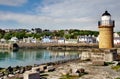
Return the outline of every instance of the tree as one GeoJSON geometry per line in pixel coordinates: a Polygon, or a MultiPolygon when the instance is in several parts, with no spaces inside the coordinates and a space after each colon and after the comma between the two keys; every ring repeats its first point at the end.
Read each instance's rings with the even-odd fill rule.
{"type": "Polygon", "coordinates": [[[19,39],[23,39],[25,37],[26,33],[23,31],[21,32],[16,32],[12,33],[13,35],[11,36],[14,36],[18,38],[19,39]]]}
{"type": "Polygon", "coordinates": [[[58,30],[59,37],[64,37],[64,30],[60,30],[59,32],[58,30]]]}
{"type": "Polygon", "coordinates": [[[67,39],[70,39],[71,38],[71,34],[66,34],[63,36],[67,39]]]}
{"type": "Polygon", "coordinates": [[[33,37],[38,39],[38,38],[42,37],[40,33],[36,33],[32,35],[34,36],[33,37]]]}
{"type": "Polygon", "coordinates": [[[0,39],[3,38],[3,34],[0,33],[0,39]]]}
{"type": "Polygon", "coordinates": [[[4,38],[8,40],[12,37],[12,34],[10,33],[5,33],[4,38]]]}

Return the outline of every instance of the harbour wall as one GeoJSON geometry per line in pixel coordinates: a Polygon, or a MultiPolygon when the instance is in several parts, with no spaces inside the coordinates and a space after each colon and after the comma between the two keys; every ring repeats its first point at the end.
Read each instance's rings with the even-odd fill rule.
{"type": "MultiPolygon", "coordinates": [[[[98,50],[98,47],[99,49],[98,44],[90,44],[84,43],[70,44],[63,44],[49,43],[12,43],[14,44],[6,43],[0,43],[0,49],[7,49],[5,50],[16,49],[16,48],[19,49],[17,48],[22,49],[42,49],[57,50],[87,50],[85,49],[89,50],[87,49],[97,48],[98,50]]],[[[120,51],[120,45],[115,45],[115,48],[119,49],[118,50],[119,53],[120,51]]]]}
{"type": "Polygon", "coordinates": [[[82,43],[74,44],[58,44],[48,43],[50,44],[46,43],[42,44],[44,43],[18,43],[19,48],[22,49],[27,48],[36,49],[34,48],[38,49],[36,48],[43,49],[56,50],[79,50],[89,48],[98,48],[98,44],[80,44],[82,43]]]}

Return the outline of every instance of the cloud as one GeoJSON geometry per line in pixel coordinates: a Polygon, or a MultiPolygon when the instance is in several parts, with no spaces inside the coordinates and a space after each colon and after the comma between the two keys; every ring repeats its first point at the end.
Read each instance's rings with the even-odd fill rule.
{"type": "MultiPolygon", "coordinates": [[[[86,23],[90,24],[88,23],[96,21],[91,18],[86,17],[78,18],[58,18],[47,16],[34,15],[26,14],[13,13],[9,12],[0,12],[0,21],[5,21],[3,22],[8,21],[10,21],[18,23],[22,25],[24,25],[28,27],[29,26],[34,26],[46,29],[46,28],[51,29],[61,29],[76,28],[81,28],[79,27],[80,25],[80,24],[88,22],[86,23]]],[[[34,27],[29,27],[32,28],[34,27]]],[[[25,26],[24,28],[26,28],[25,26]]]]}
{"type": "MultiPolygon", "coordinates": [[[[103,12],[107,9],[111,14],[114,19],[117,20],[117,23],[116,25],[119,25],[120,22],[118,20],[119,20],[118,17],[120,13],[118,10],[120,6],[120,1],[106,0],[72,0],[42,0],[43,2],[39,4],[35,9],[34,7],[35,15],[34,13],[32,14],[17,13],[11,12],[5,12],[1,11],[0,14],[0,20],[3,21],[12,21],[10,20],[17,22],[17,23],[25,25],[29,25],[39,27],[51,29],[66,29],[71,28],[84,29],[97,30],[97,22],[100,18],[103,12]]],[[[27,0],[15,0],[13,1],[18,1],[20,3],[22,1],[23,1],[20,5],[24,4],[27,0]]],[[[0,5],[2,1],[6,1],[8,0],[0,0],[0,5]]],[[[9,0],[7,1],[9,2],[9,0]]],[[[16,5],[18,5],[17,3],[16,5]]]]}
{"type": "Polygon", "coordinates": [[[57,18],[45,16],[36,15],[24,14],[15,13],[7,12],[0,12],[0,18],[1,16],[0,20],[5,21],[11,21],[9,20],[15,21],[21,23],[28,23],[31,24],[29,23],[34,24],[44,23],[42,22],[46,23],[50,23],[51,21],[51,23],[55,22],[56,23],[67,22],[67,23],[71,22],[75,23],[86,22],[90,22],[95,21],[91,18],[86,17],[78,18],[68,18],[70,19],[66,18],[57,18]]]}
{"type": "MultiPolygon", "coordinates": [[[[50,17],[57,18],[56,21],[56,22],[60,21],[66,24],[67,23],[68,25],[72,24],[70,25],[74,24],[74,26],[79,25],[80,26],[76,26],[80,28],[85,28],[85,27],[89,29],[93,29],[97,27],[97,21],[101,19],[100,18],[102,14],[105,10],[108,10],[111,14],[113,19],[116,20],[116,28],[120,27],[119,26],[119,22],[120,24],[118,16],[120,16],[120,11],[118,11],[120,6],[120,1],[116,0],[118,1],[110,0],[90,0],[92,1],[88,0],[68,0],[70,1],[66,0],[43,0],[43,4],[42,8],[40,4],[36,9],[38,13],[39,11],[40,15],[42,15],[50,17]],[[89,26],[94,26],[92,27],[89,26]]],[[[74,27],[72,27],[74,28],[76,27],[74,27]]]]}
{"type": "Polygon", "coordinates": [[[0,5],[1,5],[14,6],[20,6],[27,2],[27,0],[0,0],[0,5]]]}
{"type": "Polygon", "coordinates": [[[108,0],[90,0],[92,1],[88,0],[68,0],[70,1],[66,0],[43,0],[43,5],[41,6],[42,5],[38,5],[38,7],[36,9],[39,15],[40,14],[46,16],[54,17],[59,18],[74,18],[89,17],[95,19],[95,18],[99,18],[104,11],[107,10],[112,14],[117,13],[119,13],[116,15],[119,15],[120,12],[115,12],[119,9],[120,5],[120,1],[116,2],[118,1],[108,0]]]}
{"type": "Polygon", "coordinates": [[[55,17],[66,17],[64,18],[75,17],[87,16],[91,15],[88,13],[92,13],[90,12],[93,11],[95,7],[94,8],[94,4],[99,3],[97,2],[93,2],[97,0],[90,1],[86,0],[82,1],[84,0],[68,0],[70,1],[66,0],[61,0],[61,2],[57,2],[57,0],[49,0],[51,1],[47,0],[44,0],[44,7],[38,6],[37,10],[43,13],[43,15],[55,17]]]}

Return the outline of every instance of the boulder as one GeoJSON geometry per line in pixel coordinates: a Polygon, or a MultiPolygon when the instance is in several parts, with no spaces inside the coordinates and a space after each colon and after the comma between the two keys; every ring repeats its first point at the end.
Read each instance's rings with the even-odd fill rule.
{"type": "Polygon", "coordinates": [[[65,70],[63,70],[59,72],[63,75],[69,75],[69,71],[65,70]]]}
{"type": "Polygon", "coordinates": [[[47,66],[47,69],[44,71],[49,72],[55,71],[55,67],[53,66],[47,66]]]}
{"type": "Polygon", "coordinates": [[[41,65],[39,66],[40,70],[44,70],[47,69],[47,65],[41,65]]]}
{"type": "Polygon", "coordinates": [[[26,71],[23,75],[23,79],[40,79],[40,74],[38,72],[32,71],[26,71]]]}

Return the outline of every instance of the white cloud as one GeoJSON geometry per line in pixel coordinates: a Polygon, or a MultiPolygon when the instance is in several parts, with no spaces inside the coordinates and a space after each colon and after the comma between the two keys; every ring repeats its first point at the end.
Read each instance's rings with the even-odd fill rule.
{"type": "Polygon", "coordinates": [[[44,7],[40,8],[42,7],[40,6],[36,9],[41,12],[45,15],[55,17],[74,17],[89,16],[96,16],[93,14],[96,14],[96,12],[103,11],[107,9],[110,10],[115,8],[119,6],[120,6],[120,3],[115,2],[117,1],[109,0],[90,0],[92,1],[88,0],[68,0],[70,1],[66,0],[61,0],[61,2],[55,2],[59,0],[49,0],[51,1],[47,0],[44,0],[44,7]],[[55,4],[52,4],[53,3],[55,4]]]}
{"type": "MultiPolygon", "coordinates": [[[[37,13],[35,14],[37,15],[24,14],[24,13],[22,14],[6,12],[0,12],[0,20],[5,21],[11,21],[9,20],[15,21],[21,24],[35,26],[39,26],[44,28],[53,29],[64,29],[73,28],[84,29],[97,30],[97,22],[100,18],[100,17],[105,10],[107,9],[111,14],[115,20],[119,20],[120,19],[117,19],[120,13],[118,10],[120,6],[120,1],[117,2],[112,0],[43,0],[42,6],[40,5],[35,9],[37,13]]],[[[24,0],[20,0],[21,1],[23,1],[22,5],[24,2],[25,4],[24,0]]],[[[117,21],[117,24],[115,25],[118,25],[119,21],[117,21]]],[[[0,5],[1,3],[2,0],[0,0],[0,5]]],[[[8,1],[6,0],[5,0],[3,1],[8,1]]],[[[19,2],[19,0],[18,0],[17,1],[19,2]]]]}
{"type": "Polygon", "coordinates": [[[14,21],[18,23],[26,26],[31,25],[29,26],[34,26],[38,27],[38,26],[45,29],[45,28],[52,29],[61,29],[59,28],[64,29],[73,28],[77,28],[79,29],[80,24],[86,23],[86,21],[89,25],[90,22],[94,23],[92,22],[96,21],[91,18],[86,17],[78,18],[57,18],[45,16],[35,15],[24,14],[20,14],[8,12],[0,12],[0,18],[1,16],[0,21],[14,21]]]}
{"type": "Polygon", "coordinates": [[[0,18],[1,16],[0,20],[5,21],[11,21],[9,20],[15,21],[21,23],[37,24],[41,23],[45,22],[43,23],[48,23],[52,22],[53,24],[53,22],[58,23],[65,22],[69,23],[70,22],[76,23],[85,22],[90,22],[95,21],[91,18],[86,17],[78,18],[56,18],[45,16],[36,15],[24,14],[20,14],[8,12],[0,12],[0,18]]]}
{"type": "Polygon", "coordinates": [[[1,5],[14,6],[20,6],[28,1],[26,0],[0,0],[0,5],[1,5]]]}
{"type": "MultiPolygon", "coordinates": [[[[43,5],[45,5],[41,7],[40,4],[37,8],[37,12],[41,12],[39,13],[42,14],[42,15],[52,17],[57,18],[56,21],[56,22],[60,21],[64,23],[67,23],[69,26],[70,24],[75,26],[78,25],[80,25],[76,27],[78,27],[81,28],[95,29],[97,26],[97,22],[100,18],[102,14],[105,10],[108,10],[111,14],[113,19],[116,20],[116,28],[120,27],[119,26],[119,22],[120,24],[118,17],[120,13],[119,9],[120,5],[120,1],[118,0],[117,1],[113,0],[44,0],[43,5]],[[89,27],[92,26],[94,27],[89,27]]],[[[74,28],[76,28],[74,27],[72,27],[74,28]]]]}

